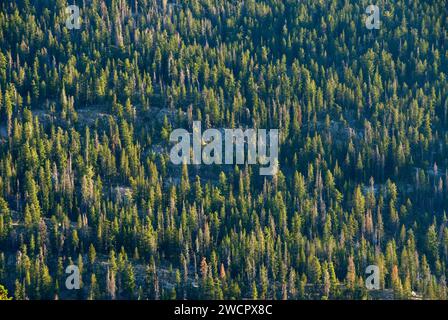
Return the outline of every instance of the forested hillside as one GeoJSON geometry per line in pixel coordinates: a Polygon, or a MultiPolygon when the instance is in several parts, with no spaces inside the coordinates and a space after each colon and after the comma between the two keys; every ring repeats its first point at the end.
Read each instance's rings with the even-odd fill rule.
{"type": "Polygon", "coordinates": [[[380,30],[365,28],[365,9],[371,2],[361,0],[11,0],[0,2],[0,282],[14,299],[393,299],[447,299],[448,265],[448,6],[446,0],[377,0],[381,13],[380,30]],[[192,121],[200,121],[205,128],[279,128],[279,174],[260,177],[257,165],[175,165],[170,162],[170,132],[177,127],[192,130],[192,121]],[[365,269],[369,264],[380,267],[380,290],[368,291],[365,286],[365,269]],[[82,281],[80,290],[67,290],[65,267],[73,264],[79,266],[82,281]],[[65,8],[74,3],[80,7],[81,29],[67,29],[65,8]]]}

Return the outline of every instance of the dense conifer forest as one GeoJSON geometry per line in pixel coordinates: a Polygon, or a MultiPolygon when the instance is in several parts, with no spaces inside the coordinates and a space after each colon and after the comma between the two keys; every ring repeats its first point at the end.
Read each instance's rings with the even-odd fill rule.
{"type": "Polygon", "coordinates": [[[384,0],[376,2],[381,11],[381,28],[369,30],[365,25],[367,0],[9,0],[0,2],[0,299],[298,299],[447,299],[448,265],[448,6],[446,0],[384,0]],[[201,121],[202,128],[279,128],[279,172],[273,176],[260,176],[257,165],[175,165],[170,162],[170,133],[177,127],[191,131],[193,121],[201,121]],[[371,264],[380,267],[380,290],[366,290],[364,269],[371,264]],[[80,267],[81,289],[67,290],[65,268],[71,264],[80,267]],[[65,8],[73,3],[80,7],[81,29],[67,29],[65,8]]]}

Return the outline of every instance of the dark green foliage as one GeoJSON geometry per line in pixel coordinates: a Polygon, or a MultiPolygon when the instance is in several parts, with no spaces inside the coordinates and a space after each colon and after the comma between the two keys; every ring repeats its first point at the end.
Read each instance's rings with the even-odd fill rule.
{"type": "Polygon", "coordinates": [[[373,298],[364,286],[365,268],[373,263],[381,269],[380,298],[447,298],[448,227],[445,212],[448,208],[448,8],[445,1],[383,1],[380,30],[367,30],[364,25],[366,1],[264,0],[227,1],[217,0],[154,1],[144,0],[86,0],[81,8],[81,30],[66,29],[65,0],[33,1],[1,1],[0,14],[0,282],[18,299],[78,298],[83,299],[238,299],[304,299],[373,298]],[[169,134],[174,127],[190,129],[194,120],[202,121],[202,128],[280,128],[280,171],[276,177],[259,176],[257,166],[173,166],[169,159],[169,134]],[[80,268],[82,289],[74,292],[65,289],[65,267],[74,263],[80,268]]]}

